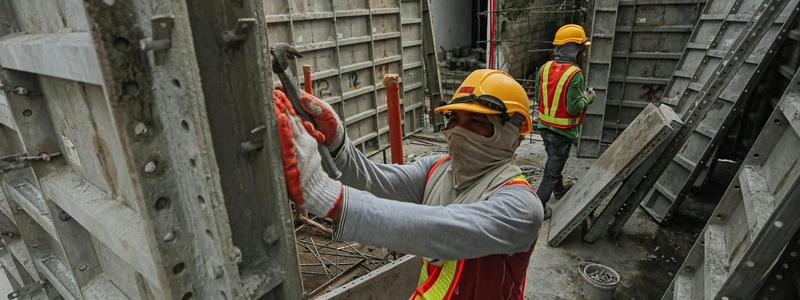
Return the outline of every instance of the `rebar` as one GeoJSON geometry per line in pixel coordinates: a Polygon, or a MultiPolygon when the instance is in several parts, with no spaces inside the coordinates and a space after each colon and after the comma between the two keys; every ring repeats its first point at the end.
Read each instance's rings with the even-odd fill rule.
{"type": "Polygon", "coordinates": [[[317,248],[315,242],[314,244],[313,238],[310,238],[311,243],[314,248],[315,253],[313,253],[312,252],[322,265],[323,268],[326,274],[328,274],[329,279],[332,278],[330,271],[325,264],[317,248]]]}

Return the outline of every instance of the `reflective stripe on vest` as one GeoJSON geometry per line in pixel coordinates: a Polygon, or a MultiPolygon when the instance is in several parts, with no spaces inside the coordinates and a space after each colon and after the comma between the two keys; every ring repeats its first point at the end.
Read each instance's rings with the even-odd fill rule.
{"type": "Polygon", "coordinates": [[[410,300],[441,300],[450,299],[460,278],[463,268],[464,260],[450,261],[446,261],[440,266],[430,264],[427,260],[423,260],[423,265],[421,269],[420,280],[419,284],[410,300]]]}
{"type": "Polygon", "coordinates": [[[539,121],[544,124],[555,128],[568,129],[576,127],[584,122],[582,114],[570,114],[566,108],[567,106],[566,99],[568,83],[573,76],[581,71],[579,68],[571,64],[566,69],[562,65],[568,64],[561,64],[553,61],[549,61],[541,68],[539,86],[540,101],[539,108],[539,121]]]}
{"type": "MultiPolygon", "coordinates": [[[[463,268],[465,260],[449,261],[444,261],[441,266],[432,264],[425,260],[423,260],[418,286],[409,300],[446,300],[451,298],[458,284],[463,268]]],[[[503,186],[514,185],[523,185],[529,188],[536,193],[530,185],[523,173],[507,181],[503,186]]],[[[445,155],[434,163],[428,173],[426,182],[430,179],[435,169],[450,156],[445,155]]]]}

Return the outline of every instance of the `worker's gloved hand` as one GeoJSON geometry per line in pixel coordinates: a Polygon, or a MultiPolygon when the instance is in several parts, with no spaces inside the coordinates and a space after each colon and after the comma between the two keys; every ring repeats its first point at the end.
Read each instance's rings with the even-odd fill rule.
{"type": "MultiPolygon", "coordinates": [[[[336,153],[344,143],[345,131],[344,125],[332,108],[328,103],[306,92],[301,90],[301,95],[300,102],[302,109],[312,116],[317,128],[325,136],[324,143],[328,148],[331,153],[336,153]]],[[[282,86],[276,89],[283,91],[282,86]]]]}
{"type": "Polygon", "coordinates": [[[321,164],[321,157],[317,149],[317,144],[325,139],[322,133],[314,128],[309,122],[301,120],[296,114],[285,94],[277,89],[273,94],[284,171],[287,189],[290,199],[310,212],[318,216],[327,217],[341,197],[343,187],[341,182],[331,179],[324,171],[321,164]]]}
{"type": "Polygon", "coordinates": [[[590,89],[586,91],[585,90],[584,95],[589,101],[588,103],[590,104],[594,102],[596,96],[595,92],[591,89],[590,89]]]}

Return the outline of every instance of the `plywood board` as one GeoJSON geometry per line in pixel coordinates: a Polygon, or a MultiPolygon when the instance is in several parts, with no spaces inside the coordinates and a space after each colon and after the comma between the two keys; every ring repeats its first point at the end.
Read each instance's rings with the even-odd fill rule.
{"type": "Polygon", "coordinates": [[[606,198],[613,196],[612,191],[665,140],[674,129],[670,127],[671,123],[679,119],[672,109],[665,106],[658,108],[651,104],[646,107],[642,112],[608,149],[603,153],[582,178],[554,207],[551,222],[548,242],[552,246],[557,246],[589,214],[606,198]]]}

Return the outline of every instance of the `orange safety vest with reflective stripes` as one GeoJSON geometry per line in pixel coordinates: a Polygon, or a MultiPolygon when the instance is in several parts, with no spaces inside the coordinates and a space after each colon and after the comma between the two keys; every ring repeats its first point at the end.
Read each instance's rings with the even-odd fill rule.
{"type": "Polygon", "coordinates": [[[579,68],[570,63],[560,63],[553,61],[549,61],[543,65],[540,70],[539,91],[539,122],[552,127],[562,129],[570,129],[578,126],[582,124],[584,120],[584,114],[570,114],[567,110],[567,88],[572,77],[581,72],[579,68]]]}
{"type": "MultiPolygon", "coordinates": [[[[511,255],[499,254],[471,259],[452,261],[445,261],[440,265],[435,265],[424,259],[420,274],[419,284],[414,293],[409,300],[470,300],[493,299],[514,299],[523,300],[525,277],[529,260],[536,242],[534,242],[528,251],[511,255]]],[[[536,194],[524,175],[520,174],[507,182],[503,186],[516,185],[525,186],[529,188],[536,194]]],[[[446,155],[434,163],[427,176],[428,181],[435,169],[450,156],[446,155]]]]}

